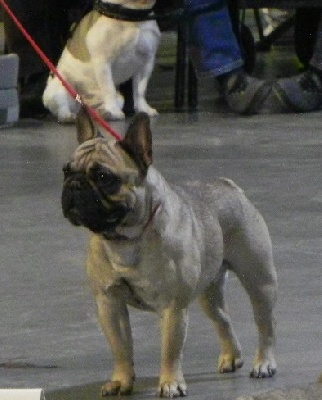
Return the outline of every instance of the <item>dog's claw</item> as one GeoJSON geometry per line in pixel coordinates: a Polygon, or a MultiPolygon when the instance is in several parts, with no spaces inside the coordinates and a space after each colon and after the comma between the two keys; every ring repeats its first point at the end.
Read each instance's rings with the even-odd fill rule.
{"type": "Polygon", "coordinates": [[[219,373],[228,373],[235,372],[235,371],[243,366],[243,360],[242,358],[220,357],[219,360],[218,365],[218,369],[219,373]]]}
{"type": "Polygon", "coordinates": [[[187,396],[187,388],[185,382],[180,383],[174,382],[169,382],[171,381],[167,382],[163,382],[160,386],[158,392],[159,397],[166,398],[184,397],[187,396]]]}
{"type": "Polygon", "coordinates": [[[251,372],[250,373],[250,377],[253,378],[266,378],[273,377],[275,374],[277,370],[275,363],[276,362],[270,362],[266,361],[268,362],[263,362],[259,364],[255,364],[251,372]]]}

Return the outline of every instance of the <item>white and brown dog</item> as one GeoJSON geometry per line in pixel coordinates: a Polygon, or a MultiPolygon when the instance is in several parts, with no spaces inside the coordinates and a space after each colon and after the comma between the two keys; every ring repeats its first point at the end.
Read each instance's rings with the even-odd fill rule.
{"type": "Polygon", "coordinates": [[[99,320],[113,351],[115,363],[111,379],[102,388],[102,395],[119,395],[132,393],[134,380],[133,345],[128,306],[155,312],[161,317],[162,333],[161,368],[158,392],[160,396],[169,398],[186,395],[187,389],[181,366],[183,349],[187,329],[189,304],[197,297],[208,317],[212,320],[219,334],[221,349],[217,366],[221,373],[232,372],[241,367],[243,362],[240,345],[231,323],[224,297],[224,288],[228,270],[234,271],[250,297],[258,330],[259,342],[251,373],[252,377],[261,378],[273,376],[277,369],[274,355],[275,333],[274,308],[277,291],[277,279],[268,229],[262,217],[238,186],[228,179],[214,179],[213,184],[182,187],[171,186],[152,165],[152,140],[149,118],[146,114],[139,113],[131,124],[123,140],[119,142],[108,140],[97,136],[93,125],[87,115],[82,112],[77,119],[79,146],[64,169],[65,175],[62,202],[64,215],[76,226],[83,226],[94,232],[89,247],[87,270],[97,303],[99,320]]]}
{"type": "MultiPolygon", "coordinates": [[[[57,66],[59,72],[81,95],[87,104],[97,109],[104,118],[115,120],[125,118],[122,109],[124,101],[117,89],[118,85],[130,79],[133,83],[133,97],[135,110],[144,112],[151,116],[157,115],[157,111],[148,104],[145,97],[148,81],[153,70],[156,53],[160,39],[160,31],[157,24],[154,20],[143,20],[150,12],[156,0],[113,0],[108,2],[104,0],[97,0],[94,5],[94,9],[84,16],[75,29],[72,36],[67,42],[57,66]]],[[[57,77],[50,76],[43,94],[43,104],[62,122],[73,122],[80,106],[68,93],[57,77]]]]}

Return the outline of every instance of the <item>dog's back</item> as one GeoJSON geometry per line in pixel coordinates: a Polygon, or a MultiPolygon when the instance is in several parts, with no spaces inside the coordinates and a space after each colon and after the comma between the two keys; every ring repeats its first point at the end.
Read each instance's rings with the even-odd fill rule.
{"type": "Polygon", "coordinates": [[[244,268],[243,264],[247,263],[251,258],[250,254],[245,254],[247,249],[251,249],[252,257],[256,254],[257,259],[273,265],[273,260],[271,240],[266,223],[260,213],[248,199],[241,188],[230,179],[220,178],[211,183],[206,183],[194,182],[187,184],[182,188],[176,188],[180,195],[186,202],[190,203],[198,221],[202,221],[206,234],[203,239],[210,254],[213,243],[213,234],[218,234],[213,221],[217,219],[222,230],[224,251],[223,258],[226,264],[230,269],[234,270],[240,267],[244,268]]]}

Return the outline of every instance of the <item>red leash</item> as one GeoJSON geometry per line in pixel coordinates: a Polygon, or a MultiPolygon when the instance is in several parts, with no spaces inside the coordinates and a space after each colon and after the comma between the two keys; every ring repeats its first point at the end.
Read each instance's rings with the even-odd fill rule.
{"type": "Polygon", "coordinates": [[[122,136],[117,132],[93,109],[85,104],[82,100],[80,95],[76,91],[62,76],[54,65],[44,53],[29,34],[18,19],[11,10],[6,3],[5,0],[0,0],[1,3],[8,14],[25,37],[43,61],[48,67],[55,76],[60,80],[62,84],[71,96],[79,103],[86,108],[91,117],[110,133],[113,137],[119,141],[122,140],[122,136]]]}

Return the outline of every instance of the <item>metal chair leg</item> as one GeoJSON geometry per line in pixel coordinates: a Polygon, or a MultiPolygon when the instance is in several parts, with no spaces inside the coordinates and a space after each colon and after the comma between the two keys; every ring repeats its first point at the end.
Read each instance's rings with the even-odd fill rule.
{"type": "Polygon", "coordinates": [[[175,96],[174,105],[176,110],[179,111],[183,109],[185,100],[185,88],[186,80],[187,58],[187,24],[185,21],[181,21],[178,23],[177,34],[177,47],[176,64],[175,87],[175,96]]]}

